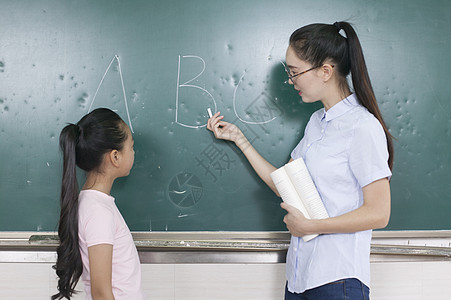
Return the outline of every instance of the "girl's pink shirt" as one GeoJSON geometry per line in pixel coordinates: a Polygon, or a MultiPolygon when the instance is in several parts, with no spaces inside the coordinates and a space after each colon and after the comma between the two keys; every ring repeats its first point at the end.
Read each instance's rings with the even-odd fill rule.
{"type": "Polygon", "coordinates": [[[112,281],[113,293],[116,300],[139,300],[143,299],[141,287],[141,267],[136,247],[129,229],[122,216],[117,208],[113,197],[104,193],[94,190],[81,190],[79,197],[79,246],[83,263],[83,272],[82,277],[87,297],[87,299],[91,299],[90,270],[88,252],[88,248],[95,245],[104,244],[108,244],[113,245],[112,274],[112,281]]]}

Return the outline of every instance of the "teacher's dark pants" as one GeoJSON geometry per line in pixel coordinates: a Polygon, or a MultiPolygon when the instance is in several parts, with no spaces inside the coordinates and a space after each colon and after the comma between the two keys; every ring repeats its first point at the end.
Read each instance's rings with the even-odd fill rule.
{"type": "Polygon", "coordinates": [[[354,278],[350,278],[337,281],[327,284],[311,289],[299,294],[289,292],[286,285],[285,292],[285,300],[323,300],[321,299],[330,300],[369,300],[369,288],[359,280],[354,278]]]}

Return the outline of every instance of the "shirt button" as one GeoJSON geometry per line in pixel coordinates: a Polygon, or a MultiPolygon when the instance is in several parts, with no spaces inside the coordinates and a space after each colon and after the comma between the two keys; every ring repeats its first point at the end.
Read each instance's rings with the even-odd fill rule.
{"type": "Polygon", "coordinates": [[[322,128],[321,133],[324,133],[324,129],[323,130],[322,128]]]}

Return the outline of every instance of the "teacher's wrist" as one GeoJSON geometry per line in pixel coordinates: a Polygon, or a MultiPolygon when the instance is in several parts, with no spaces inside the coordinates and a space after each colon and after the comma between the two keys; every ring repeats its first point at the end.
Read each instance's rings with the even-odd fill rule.
{"type": "Polygon", "coordinates": [[[304,231],[305,230],[307,234],[321,234],[323,233],[321,227],[323,219],[307,219],[307,222],[303,225],[305,225],[304,231]]]}
{"type": "Polygon", "coordinates": [[[248,140],[242,132],[240,132],[236,138],[234,142],[235,142],[236,146],[243,152],[250,146],[250,142],[248,140]]]}

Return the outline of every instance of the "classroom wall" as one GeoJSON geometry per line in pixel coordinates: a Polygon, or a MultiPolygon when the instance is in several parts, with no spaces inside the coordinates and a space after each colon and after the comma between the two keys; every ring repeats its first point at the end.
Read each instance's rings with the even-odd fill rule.
{"type": "MultiPolygon", "coordinates": [[[[234,115],[234,95],[252,102],[239,105],[242,117],[248,104],[256,103],[262,90],[274,106],[280,100],[283,116],[265,126],[253,125],[246,128],[254,134],[256,147],[276,165],[284,162],[300,136],[313,108],[296,102],[295,91],[284,86],[285,75],[279,60],[283,58],[288,36],[296,27],[313,22],[330,22],[346,18],[356,24],[366,56],[376,94],[386,120],[396,138],[396,163],[392,184],[393,208],[389,229],[450,229],[449,141],[450,133],[449,103],[450,86],[446,71],[451,61],[446,59],[450,48],[450,2],[443,0],[428,2],[420,0],[388,1],[295,1],[303,9],[296,10],[293,1],[220,1],[198,0],[195,5],[185,1],[39,1],[2,1],[0,48],[0,230],[55,230],[58,216],[57,201],[61,165],[57,142],[58,133],[65,123],[77,121],[89,108],[102,75],[108,73],[94,105],[114,108],[134,126],[137,149],[135,167],[131,176],[116,185],[118,199],[124,199],[133,191],[134,202],[118,201],[131,230],[286,230],[281,218],[265,218],[283,213],[276,198],[270,194],[233,149],[224,143],[213,143],[211,134],[201,128],[189,129],[175,122],[179,90],[186,92],[190,74],[185,70],[195,70],[203,60],[206,64],[205,75],[193,83],[206,89],[218,102],[218,109],[245,128],[245,124],[234,115]],[[170,183],[188,170],[203,180],[203,196],[191,207],[177,206],[169,196],[170,183]],[[196,160],[211,145],[218,147],[236,162],[218,181],[208,175],[196,160]],[[245,73],[252,93],[248,98],[238,86],[245,73]],[[131,121],[124,110],[125,98],[130,99],[131,121]],[[119,70],[123,70],[125,85],[120,84],[119,70]],[[113,65],[109,73],[107,67],[111,61],[113,65]]],[[[154,299],[282,299],[284,285],[285,264],[143,264],[143,285],[147,298],[154,299]]],[[[451,299],[451,261],[404,260],[393,258],[372,260],[372,299],[451,299]]],[[[55,292],[56,280],[52,263],[15,263],[0,263],[0,300],[28,299],[48,299],[55,292]]],[[[190,109],[198,108],[199,121],[206,122],[206,113],[202,105],[190,109]]],[[[203,102],[210,97],[202,93],[203,102]]],[[[176,119],[183,125],[186,119],[176,119]]],[[[74,299],[85,299],[82,294],[74,299]]]]}
{"type": "MultiPolygon", "coordinates": [[[[142,264],[142,280],[146,299],[171,300],[224,300],[249,299],[268,300],[283,299],[285,276],[285,264],[142,264]]],[[[371,272],[372,280],[371,299],[376,300],[406,299],[411,300],[443,300],[451,298],[451,261],[430,261],[420,260],[404,261],[388,259],[373,259],[371,266],[371,272]]],[[[56,280],[54,271],[51,267],[52,263],[0,263],[0,300],[31,299],[35,300],[48,299],[56,290],[56,280]]],[[[73,298],[77,300],[85,299],[82,293],[73,298]]],[[[80,283],[76,289],[83,290],[80,283]]]]}

